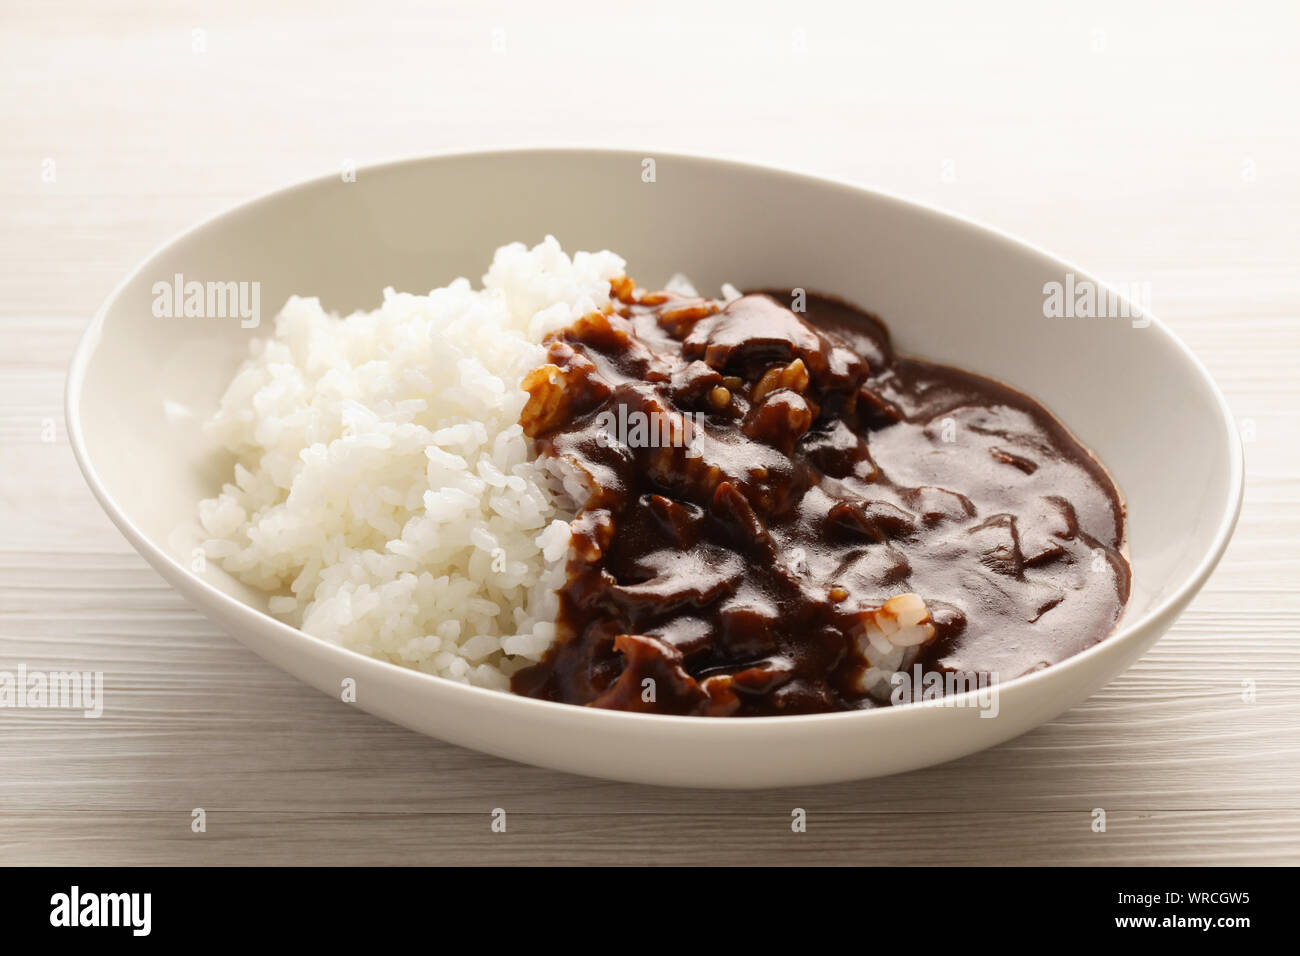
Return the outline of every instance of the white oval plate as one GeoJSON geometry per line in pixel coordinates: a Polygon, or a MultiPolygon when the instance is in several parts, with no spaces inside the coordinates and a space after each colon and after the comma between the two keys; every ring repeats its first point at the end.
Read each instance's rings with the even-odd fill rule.
{"type": "Polygon", "coordinates": [[[198,608],[267,660],[333,696],[353,677],[362,709],[423,733],[510,759],[606,778],[670,785],[734,788],[803,785],[888,774],[945,761],[1011,739],[1083,700],[1137,659],[1166,630],[1203,584],[1227,546],[1243,493],[1241,447],[1223,396],[1195,357],[1158,321],[1045,318],[1045,283],[1094,277],[1006,235],[895,197],[808,175],[719,159],[598,149],[540,149],[450,154],[362,169],[353,183],[325,177],[262,197],[212,219],[168,243],[122,283],[97,313],[73,358],[66,395],[68,429],[78,461],[95,496],[135,548],[198,608]],[[1107,465],[1127,499],[1134,592],[1120,628],[1109,639],[1064,662],[1000,686],[995,718],[970,699],[826,715],[740,719],[647,716],[550,703],[464,685],[384,663],[309,636],[267,615],[266,598],[211,565],[201,574],[189,570],[197,502],[218,490],[228,461],[205,442],[199,423],[210,415],[256,330],[233,319],[159,319],[151,314],[155,281],[258,281],[266,324],[290,294],[317,295],[334,312],[377,307],[384,286],[421,293],[463,274],[478,282],[496,246],[518,239],[533,244],[549,232],[572,250],[610,248],[627,257],[632,276],[651,289],[683,270],[702,288],[799,286],[838,295],[884,317],[902,351],[991,375],[1043,401],[1107,465]],[[643,181],[644,159],[654,158],[654,182],[643,181]]]}

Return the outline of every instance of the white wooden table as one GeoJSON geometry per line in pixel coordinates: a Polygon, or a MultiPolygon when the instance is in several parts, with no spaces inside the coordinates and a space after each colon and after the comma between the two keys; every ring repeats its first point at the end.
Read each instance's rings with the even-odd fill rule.
{"type": "Polygon", "coordinates": [[[1300,860],[1300,452],[1297,448],[1300,350],[1300,60],[1300,9],[1291,3],[1181,4],[1161,15],[1126,2],[1086,3],[1071,15],[1028,3],[1000,14],[956,4],[946,10],[803,3],[785,15],[751,5],[449,3],[424,12],[380,3],[113,3],[5,3],[0,20],[0,667],[104,670],[108,708],[98,721],[68,711],[0,710],[0,863],[316,863],[677,862],[1294,863],[1300,860]],[[132,551],[90,497],[66,444],[60,398],[67,361],[90,315],[124,272],[169,235],[228,204],[311,174],[438,149],[524,142],[678,148],[764,159],[873,184],[946,207],[1024,236],[1113,280],[1150,282],[1154,307],[1210,366],[1247,434],[1247,501],[1234,543],[1200,598],[1146,658],[1084,705],[1014,742],[945,766],[882,780],[795,791],[740,793],[673,791],[599,782],[508,763],[417,736],[314,692],[266,664],[201,618],[132,551]],[[807,833],[790,832],[791,808],[808,810],[807,833]],[[489,830],[494,807],[509,811],[507,834],[489,830]],[[191,811],[207,810],[207,833],[191,833],[191,811]],[[1095,807],[1108,810],[1107,833],[1090,829],[1095,807]],[[1258,683],[1253,704],[1240,698],[1245,678],[1258,683]]]}

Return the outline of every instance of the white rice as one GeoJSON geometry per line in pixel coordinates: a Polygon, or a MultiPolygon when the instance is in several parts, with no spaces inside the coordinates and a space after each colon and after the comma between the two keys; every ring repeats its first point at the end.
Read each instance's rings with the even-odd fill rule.
{"type": "Polygon", "coordinates": [[[272,593],[270,611],[317,637],[388,661],[481,686],[506,688],[510,673],[540,658],[555,638],[556,589],[563,581],[573,512],[542,464],[537,463],[517,421],[527,396],[518,386],[523,374],[542,363],[542,336],[609,301],[609,280],[624,274],[624,261],[612,252],[576,253],[571,260],[550,236],[531,251],[518,242],[498,249],[479,291],[464,277],[422,296],[385,290],[381,308],[340,318],[324,312],[317,298],[291,298],[275,321],[274,336],[254,342],[208,427],[213,438],[237,457],[232,482],[198,507],[208,556],[242,581],[272,593]]]}

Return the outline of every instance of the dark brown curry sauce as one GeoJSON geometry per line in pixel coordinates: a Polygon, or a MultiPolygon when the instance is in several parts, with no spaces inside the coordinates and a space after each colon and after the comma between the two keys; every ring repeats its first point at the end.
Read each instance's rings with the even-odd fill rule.
{"type": "Polygon", "coordinates": [[[1043,407],[1011,388],[971,373],[894,354],[880,321],[834,298],[776,292],[746,295],[728,305],[666,293],[643,295],[621,279],[615,314],[592,314],[548,338],[548,364],[524,381],[531,398],[521,420],[539,452],[582,476],[590,495],[575,521],[555,645],[543,661],[514,675],[515,692],[562,702],[659,713],[752,716],[848,710],[881,704],[858,686],[864,663],[855,649],[866,612],[894,595],[915,591],[927,605],[935,633],[915,660],[926,671],[954,671],[1006,680],[1057,662],[1102,640],[1113,629],[1130,591],[1121,500],[1104,469],[1043,407]],[[639,436],[627,422],[652,422],[639,436]]]}

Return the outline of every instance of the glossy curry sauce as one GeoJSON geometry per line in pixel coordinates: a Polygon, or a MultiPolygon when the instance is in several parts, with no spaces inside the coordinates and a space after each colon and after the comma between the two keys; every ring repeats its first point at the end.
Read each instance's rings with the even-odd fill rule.
{"type": "Polygon", "coordinates": [[[776,292],[747,295],[728,304],[664,293],[642,294],[620,279],[616,313],[590,315],[548,338],[548,364],[524,381],[531,398],[521,420],[541,456],[581,483],[588,497],[575,522],[555,645],[543,661],[514,675],[515,692],[561,702],[669,714],[756,716],[850,710],[889,702],[862,690],[859,644],[865,613],[893,596],[914,591],[928,607],[934,637],[916,650],[909,666],[1006,680],[1062,660],[1104,639],[1116,624],[1130,590],[1121,499],[1104,469],[1043,407],[1011,388],[969,372],[895,355],[882,322],[836,299],[776,292]]]}

